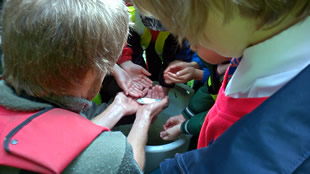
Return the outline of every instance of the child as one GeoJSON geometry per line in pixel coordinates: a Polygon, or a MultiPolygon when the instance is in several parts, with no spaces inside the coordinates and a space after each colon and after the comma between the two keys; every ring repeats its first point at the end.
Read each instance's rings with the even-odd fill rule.
{"type": "MultiPolygon", "coordinates": [[[[168,30],[182,38],[186,37],[194,47],[198,54],[203,58],[203,54],[206,48],[211,49],[224,56],[233,57],[242,57],[242,60],[235,59],[226,75],[215,104],[208,113],[201,131],[199,139],[198,148],[205,147],[217,141],[223,132],[242,117],[251,112],[268,98],[272,98],[279,90],[286,86],[288,82],[301,73],[310,64],[310,36],[308,31],[310,30],[310,2],[306,0],[292,1],[279,1],[275,0],[263,1],[244,0],[232,1],[154,1],[146,1],[134,0],[135,5],[143,13],[150,13],[161,21],[168,30]],[[182,10],[182,14],[178,12],[182,10]]],[[[288,100],[293,97],[288,94],[288,100]]],[[[250,148],[248,153],[254,153],[250,148]]],[[[294,165],[295,170],[298,166],[294,165]]],[[[303,103],[305,106],[309,103],[303,103]]],[[[204,59],[208,62],[211,60],[204,59]]]]}
{"type": "Polygon", "coordinates": [[[117,63],[123,69],[117,68],[113,69],[118,71],[112,71],[113,77],[107,77],[104,81],[102,86],[106,89],[100,91],[103,101],[107,102],[117,94],[121,90],[133,97],[141,97],[145,94],[146,88],[149,88],[152,81],[158,81],[165,91],[165,95],[167,95],[169,90],[173,85],[165,83],[163,75],[163,72],[169,64],[171,62],[176,59],[176,56],[180,49],[177,42],[176,38],[166,30],[158,20],[150,17],[140,15],[139,11],[135,9],[135,7],[127,3],[127,7],[130,15],[130,19],[133,24],[130,28],[127,43],[124,48],[121,56],[117,63]],[[137,85],[142,86],[142,88],[135,86],[137,85]],[[126,79],[126,81],[122,81],[121,79],[126,79]],[[133,66],[136,70],[132,70],[133,66]],[[145,82],[139,84],[140,81],[145,82]]]}
{"type": "Polygon", "coordinates": [[[163,73],[169,63],[176,59],[176,55],[180,49],[177,42],[176,38],[165,29],[160,22],[154,18],[146,16],[140,15],[139,11],[132,6],[128,6],[131,17],[131,21],[135,24],[131,29],[130,27],[130,33],[128,39],[128,47],[132,49],[131,61],[136,64],[140,65],[148,70],[151,74],[150,79],[154,81],[158,81],[160,85],[164,87],[166,94],[168,93],[169,88],[174,87],[164,82],[163,73]]]}
{"type": "MultiPolygon", "coordinates": [[[[178,62],[169,66],[165,72],[165,73],[169,74],[166,79],[176,83],[183,83],[193,78],[185,79],[178,79],[180,72],[189,71],[193,71],[187,74],[201,74],[193,76],[195,80],[200,80],[204,79],[204,85],[198,89],[192,98],[189,104],[182,113],[176,116],[169,118],[164,126],[164,131],[161,132],[161,137],[165,140],[174,140],[181,132],[187,134],[193,135],[194,137],[198,137],[199,134],[206,115],[209,110],[213,105],[216,98],[216,96],[221,85],[223,75],[225,71],[221,70],[221,72],[217,71],[222,67],[227,67],[227,63],[216,65],[212,65],[202,61],[207,68],[208,72],[207,77],[202,77],[207,75],[202,70],[196,69],[199,61],[195,60],[190,63],[182,62],[178,62]],[[175,69],[179,69],[179,71],[172,73],[175,69]]],[[[228,58],[218,55],[210,50],[207,56],[215,58],[220,62],[227,62],[228,58]]],[[[197,144],[194,139],[194,144],[197,144]]],[[[181,75],[182,77],[187,75],[181,75]]]]}

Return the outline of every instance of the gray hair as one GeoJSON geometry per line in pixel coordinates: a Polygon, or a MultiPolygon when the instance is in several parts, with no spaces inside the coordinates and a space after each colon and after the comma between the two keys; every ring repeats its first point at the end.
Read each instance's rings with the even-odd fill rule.
{"type": "Polygon", "coordinates": [[[122,0],[8,0],[4,5],[2,18],[3,30],[2,45],[4,56],[4,72],[3,76],[7,84],[13,87],[18,92],[24,91],[29,95],[40,97],[52,94],[59,95],[64,95],[72,88],[80,84],[85,77],[86,73],[90,71],[97,73],[108,73],[116,62],[127,39],[129,18],[126,6],[122,0]]]}

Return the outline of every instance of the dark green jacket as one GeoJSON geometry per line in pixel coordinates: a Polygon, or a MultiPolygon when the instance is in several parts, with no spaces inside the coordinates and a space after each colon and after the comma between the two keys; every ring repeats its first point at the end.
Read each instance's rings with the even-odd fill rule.
{"type": "Polygon", "coordinates": [[[215,101],[215,98],[220,88],[221,84],[221,82],[223,78],[218,76],[217,72],[216,74],[217,65],[212,65],[205,62],[204,61],[205,66],[209,69],[210,73],[210,75],[209,79],[205,82],[203,86],[198,89],[191,99],[189,105],[183,110],[182,114],[186,119],[186,121],[182,123],[181,128],[182,133],[189,134],[196,136],[198,136],[206,115],[209,110],[213,105],[215,101]]]}

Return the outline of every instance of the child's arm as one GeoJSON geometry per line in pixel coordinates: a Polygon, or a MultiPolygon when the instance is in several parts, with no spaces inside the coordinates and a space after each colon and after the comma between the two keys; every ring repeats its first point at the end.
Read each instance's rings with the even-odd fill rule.
{"type": "Polygon", "coordinates": [[[199,136],[200,131],[203,124],[206,116],[208,112],[209,111],[205,111],[200,113],[199,113],[195,115],[189,119],[183,122],[180,126],[180,132],[184,133],[185,134],[189,134],[195,136],[199,136]]]}

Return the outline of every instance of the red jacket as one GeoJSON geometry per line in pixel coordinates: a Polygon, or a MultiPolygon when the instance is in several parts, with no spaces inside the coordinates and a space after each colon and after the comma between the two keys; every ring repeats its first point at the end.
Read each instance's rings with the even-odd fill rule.
{"type": "Polygon", "coordinates": [[[109,130],[108,128],[102,127],[94,124],[90,121],[80,115],[70,111],[58,108],[48,108],[38,112],[23,112],[10,110],[0,106],[0,165],[9,166],[41,173],[61,173],[71,162],[75,158],[103,131],[109,130]]]}

